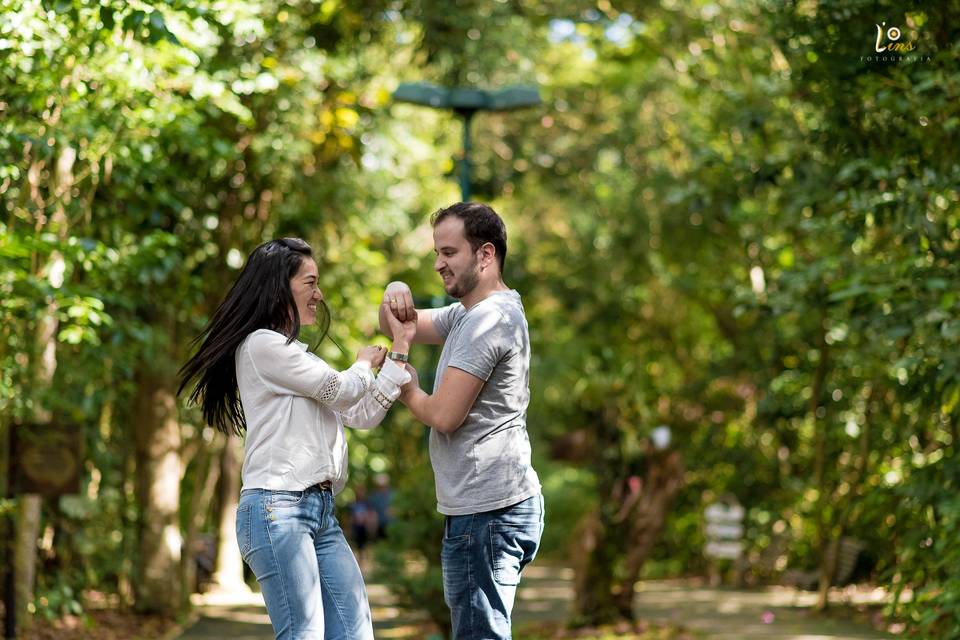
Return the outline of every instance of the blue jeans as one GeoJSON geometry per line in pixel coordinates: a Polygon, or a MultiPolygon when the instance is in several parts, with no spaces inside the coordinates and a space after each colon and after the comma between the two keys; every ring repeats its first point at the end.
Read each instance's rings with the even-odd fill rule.
{"type": "Polygon", "coordinates": [[[461,516],[446,516],[441,555],[445,602],[450,609],[454,639],[459,640],[511,639],[511,613],[522,570],[536,555],[544,525],[542,495],[537,495],[511,506],[493,511],[461,516]]]}
{"type": "Polygon", "coordinates": [[[273,491],[262,489],[248,489],[241,492],[237,516],[237,536],[241,554],[259,582],[276,638],[282,640],[326,639],[365,640],[373,638],[371,615],[362,576],[355,558],[334,515],[334,498],[330,491],[312,487],[303,491],[273,491]]]}

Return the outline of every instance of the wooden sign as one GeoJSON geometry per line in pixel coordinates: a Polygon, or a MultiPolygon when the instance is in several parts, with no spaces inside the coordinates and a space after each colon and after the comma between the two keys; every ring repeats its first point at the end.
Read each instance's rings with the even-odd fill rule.
{"type": "Polygon", "coordinates": [[[720,559],[737,559],[742,555],[744,546],[742,540],[744,530],[743,523],[745,512],[744,508],[735,502],[712,503],[705,511],[707,544],[704,551],[708,557],[720,559]]]}
{"type": "Polygon", "coordinates": [[[10,489],[12,494],[38,494],[50,497],[80,493],[83,453],[83,443],[80,427],[57,424],[18,424],[13,426],[10,456],[10,489]]]}

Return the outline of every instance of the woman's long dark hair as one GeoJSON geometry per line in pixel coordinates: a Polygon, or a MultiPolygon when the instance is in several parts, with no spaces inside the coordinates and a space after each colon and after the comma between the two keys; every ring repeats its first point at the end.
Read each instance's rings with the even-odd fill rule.
{"type": "MultiPolygon", "coordinates": [[[[239,397],[235,364],[235,350],[250,333],[259,329],[270,329],[286,335],[289,344],[300,334],[300,318],[289,282],[298,272],[304,260],[312,257],[311,246],[298,238],[284,238],[263,243],[251,253],[237,279],[203,331],[191,344],[201,343],[199,349],[180,369],[178,395],[193,382],[197,381],[188,402],[200,404],[205,422],[223,432],[240,434],[247,428],[239,397]]],[[[330,317],[326,305],[318,306],[321,324],[321,334],[325,335],[329,327],[330,317]]]]}

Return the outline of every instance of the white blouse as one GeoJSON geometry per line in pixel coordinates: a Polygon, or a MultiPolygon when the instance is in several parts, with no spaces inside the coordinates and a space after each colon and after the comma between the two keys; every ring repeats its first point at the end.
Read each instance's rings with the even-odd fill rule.
{"type": "Polygon", "coordinates": [[[378,425],[400,393],[400,386],[410,381],[410,374],[390,359],[386,360],[376,378],[367,363],[357,362],[340,373],[307,350],[307,345],[297,340],[287,344],[287,336],[263,328],[250,334],[236,350],[235,359],[238,388],[247,426],[241,487],[275,490],[301,490],[329,479],[336,494],[345,486],[347,473],[347,447],[343,427],[345,423],[353,427],[369,429],[378,425]]]}

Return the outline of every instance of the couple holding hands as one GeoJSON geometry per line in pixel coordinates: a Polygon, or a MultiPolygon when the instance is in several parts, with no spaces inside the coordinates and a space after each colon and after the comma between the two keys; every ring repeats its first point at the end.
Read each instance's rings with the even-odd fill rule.
{"type": "Polygon", "coordinates": [[[444,593],[456,639],[511,638],[511,611],[521,571],[535,556],[543,529],[543,501],[526,431],[530,353],[528,330],[520,295],[503,284],[502,271],[507,246],[505,224],[489,205],[467,202],[440,209],[432,217],[436,269],[448,294],[460,301],[439,309],[415,310],[409,286],[397,281],[387,286],[379,313],[380,329],[393,340],[390,350],[373,346],[361,348],[355,363],[342,372],[333,369],[297,339],[301,325],[320,322],[325,332],[329,321],[310,247],[300,239],[273,240],[256,248],[198,340],[200,348],[182,369],[180,391],[194,383],[190,400],[199,404],[206,422],[224,432],[246,433],[237,521],[237,538],[243,558],[258,580],[277,639],[373,639],[371,616],[362,575],[334,514],[334,497],[346,484],[347,454],[344,426],[363,429],[377,427],[397,398],[430,430],[429,447],[435,478],[438,511],[445,515],[441,556],[444,593]],[[432,393],[421,390],[415,369],[406,364],[411,344],[443,344],[432,393]]]}

